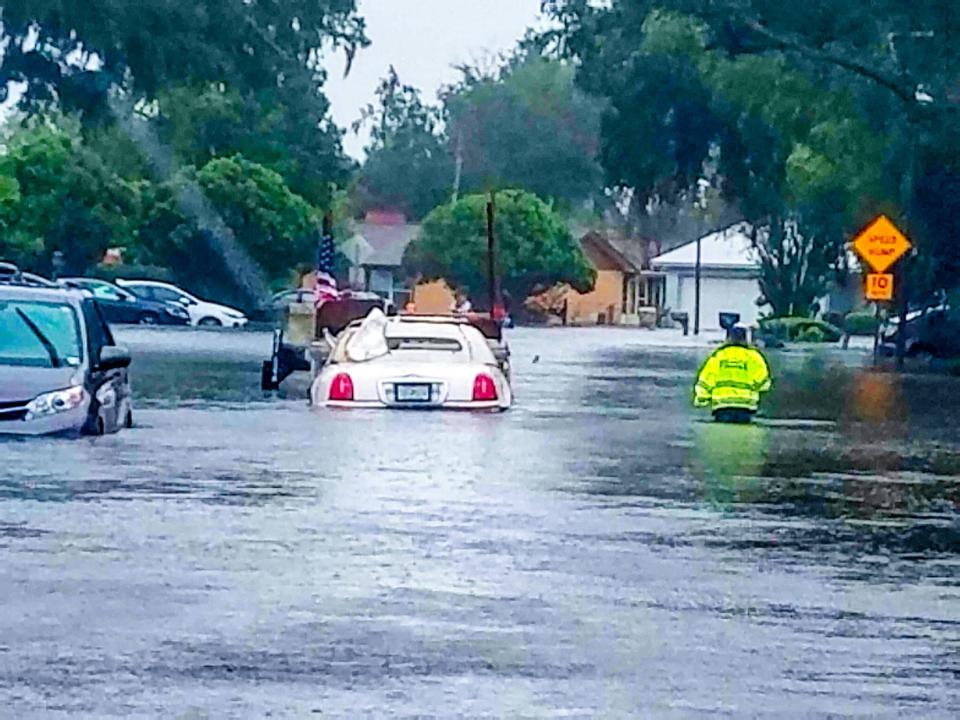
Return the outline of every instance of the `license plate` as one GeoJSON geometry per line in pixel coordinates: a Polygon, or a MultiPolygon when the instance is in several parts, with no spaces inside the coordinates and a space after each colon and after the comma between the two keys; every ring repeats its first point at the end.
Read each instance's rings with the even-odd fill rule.
{"type": "Polygon", "coordinates": [[[395,386],[396,390],[396,401],[402,403],[406,402],[413,403],[429,403],[431,400],[431,385],[427,384],[399,384],[395,386]]]}

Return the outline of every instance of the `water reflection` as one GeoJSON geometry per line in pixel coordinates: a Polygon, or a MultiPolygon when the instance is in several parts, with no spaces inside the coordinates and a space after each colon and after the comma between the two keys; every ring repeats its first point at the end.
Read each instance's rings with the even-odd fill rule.
{"type": "MultiPolygon", "coordinates": [[[[0,547],[5,550],[0,689],[14,718],[48,702],[86,716],[107,716],[121,697],[127,714],[185,716],[331,716],[559,715],[597,717],[741,715],[761,702],[807,717],[890,714],[955,717],[957,563],[960,546],[960,454],[955,430],[945,432],[954,391],[906,380],[894,398],[909,405],[911,422],[874,422],[855,411],[859,371],[828,358],[778,356],[778,393],[760,424],[744,428],[701,422],[688,405],[699,349],[643,347],[638,332],[518,332],[513,342],[519,403],[512,413],[494,416],[311,413],[302,400],[262,399],[256,370],[268,349],[247,335],[135,332],[139,428],[117,436],[68,442],[46,440],[0,443],[0,547]],[[919,399],[940,396],[918,423],[919,399]],[[479,705],[464,698],[485,692],[479,705]],[[728,705],[715,704],[719,687],[728,705]]],[[[874,388],[863,393],[868,408],[883,407],[885,394],[874,388]]]]}
{"type": "Polygon", "coordinates": [[[735,504],[750,503],[763,496],[763,477],[770,432],[768,428],[756,424],[739,426],[722,423],[703,421],[694,424],[694,449],[692,466],[694,474],[698,479],[703,500],[714,507],[726,509],[735,504]]]}

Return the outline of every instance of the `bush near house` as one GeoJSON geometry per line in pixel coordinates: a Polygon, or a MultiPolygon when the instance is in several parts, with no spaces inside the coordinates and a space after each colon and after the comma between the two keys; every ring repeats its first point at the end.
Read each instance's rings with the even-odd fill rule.
{"type": "Polygon", "coordinates": [[[872,312],[856,312],[848,314],[844,320],[844,328],[847,334],[854,336],[874,336],[879,325],[879,321],[872,312]]]}
{"type": "Polygon", "coordinates": [[[798,341],[802,343],[822,343],[826,341],[826,334],[822,328],[815,326],[809,326],[801,331],[798,337],[798,341]]]}
{"type": "Polygon", "coordinates": [[[531,321],[541,323],[548,323],[551,317],[564,321],[567,304],[567,298],[572,289],[568,284],[559,284],[525,300],[524,307],[528,314],[531,321]]]}
{"type": "Polygon", "coordinates": [[[777,318],[767,318],[759,322],[763,337],[783,342],[830,343],[839,342],[844,332],[835,326],[825,322],[805,317],[779,317],[777,318]]]}

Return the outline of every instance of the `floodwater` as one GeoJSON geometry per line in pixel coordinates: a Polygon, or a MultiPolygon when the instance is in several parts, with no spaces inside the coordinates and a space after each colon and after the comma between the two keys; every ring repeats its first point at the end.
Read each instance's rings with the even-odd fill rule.
{"type": "Polygon", "coordinates": [[[137,429],[101,439],[0,441],[0,715],[11,717],[498,717],[509,718],[730,717],[958,717],[960,707],[960,381],[938,377],[899,378],[862,372],[858,353],[787,353],[771,358],[779,379],[762,424],[745,428],[713,426],[689,408],[690,385],[705,348],[631,330],[519,330],[512,334],[518,406],[505,415],[312,412],[300,397],[264,398],[258,389],[259,365],[270,349],[268,334],[145,330],[120,333],[136,352],[137,429]]]}

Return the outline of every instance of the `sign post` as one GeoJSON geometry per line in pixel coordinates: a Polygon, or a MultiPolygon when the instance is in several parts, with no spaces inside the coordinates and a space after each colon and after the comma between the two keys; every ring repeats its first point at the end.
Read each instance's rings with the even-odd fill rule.
{"type": "MultiPolygon", "coordinates": [[[[913,247],[906,237],[886,215],[881,215],[855,238],[853,245],[860,256],[874,271],[866,277],[866,299],[875,303],[875,313],[878,320],[874,338],[874,364],[878,362],[880,303],[893,301],[895,297],[895,275],[887,272],[913,247]]],[[[900,328],[899,337],[903,340],[905,328],[900,328]]]]}

